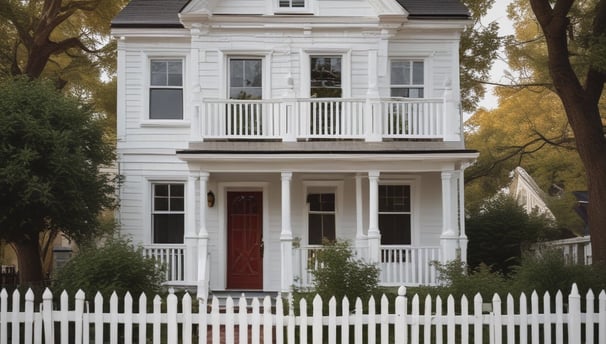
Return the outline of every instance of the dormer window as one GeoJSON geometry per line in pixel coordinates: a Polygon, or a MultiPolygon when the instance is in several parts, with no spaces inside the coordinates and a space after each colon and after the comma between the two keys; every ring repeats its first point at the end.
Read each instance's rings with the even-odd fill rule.
{"type": "Polygon", "coordinates": [[[311,9],[310,2],[313,0],[273,0],[274,4],[274,13],[299,14],[311,14],[312,10],[311,9]]]}
{"type": "Polygon", "coordinates": [[[279,8],[283,9],[286,8],[305,8],[306,6],[306,0],[279,0],[279,8]]]}

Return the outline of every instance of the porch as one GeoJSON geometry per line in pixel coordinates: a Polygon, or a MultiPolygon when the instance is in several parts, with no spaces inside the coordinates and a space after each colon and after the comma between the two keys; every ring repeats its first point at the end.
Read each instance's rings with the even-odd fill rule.
{"type": "MultiPolygon", "coordinates": [[[[401,286],[436,285],[438,281],[438,274],[434,263],[441,261],[440,247],[422,247],[383,245],[380,248],[381,261],[377,263],[380,269],[380,286],[401,286]]],[[[168,285],[184,286],[189,284],[185,278],[185,258],[187,254],[185,245],[146,245],[143,250],[144,256],[158,260],[156,261],[165,267],[165,277],[168,285]]],[[[320,266],[317,257],[318,251],[323,248],[316,246],[310,247],[293,247],[292,256],[293,285],[300,288],[307,288],[312,286],[314,282],[312,272],[320,266]]],[[[366,248],[354,248],[357,257],[364,260],[368,260],[366,248]]],[[[210,275],[210,270],[213,265],[211,261],[212,257],[208,255],[206,275],[210,275]]]]}
{"type": "Polygon", "coordinates": [[[244,100],[218,99],[204,99],[196,108],[196,112],[192,119],[191,142],[198,142],[210,140],[267,140],[289,142],[313,140],[358,140],[370,142],[379,142],[389,140],[422,140],[461,141],[461,118],[455,103],[450,96],[451,92],[447,92],[443,99],[383,98],[372,99],[357,98],[323,98],[244,100]]]}

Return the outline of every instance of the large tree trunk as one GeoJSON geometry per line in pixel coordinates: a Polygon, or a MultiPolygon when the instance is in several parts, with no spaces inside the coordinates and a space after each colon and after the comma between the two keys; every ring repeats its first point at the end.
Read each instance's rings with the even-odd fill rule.
{"type": "Polygon", "coordinates": [[[41,260],[39,242],[37,238],[33,239],[21,240],[18,242],[13,243],[14,247],[15,247],[18,260],[20,284],[23,286],[38,285],[44,281],[44,277],[41,260]]]}

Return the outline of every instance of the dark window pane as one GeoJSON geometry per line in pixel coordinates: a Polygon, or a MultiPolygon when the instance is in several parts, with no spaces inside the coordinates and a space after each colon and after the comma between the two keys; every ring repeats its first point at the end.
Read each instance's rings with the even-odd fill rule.
{"type": "Polygon", "coordinates": [[[184,225],[184,214],[155,214],[153,217],[153,233],[154,243],[183,243],[184,225]]]}
{"type": "Polygon", "coordinates": [[[412,83],[415,85],[422,85],[424,82],[424,71],[423,62],[413,62],[413,78],[412,83]]]}
{"type": "Polygon", "coordinates": [[[230,99],[262,99],[262,59],[230,59],[230,76],[229,95],[230,99]]]}
{"type": "Polygon", "coordinates": [[[170,203],[170,211],[184,211],[184,198],[171,198],[170,203]]]}
{"type": "Polygon", "coordinates": [[[336,238],[335,233],[335,218],[334,214],[309,214],[309,245],[319,245],[323,243],[323,240],[335,241],[336,238]]]}
{"type": "Polygon", "coordinates": [[[183,89],[154,89],[153,87],[150,91],[150,119],[183,119],[183,89]]]}
{"type": "Polygon", "coordinates": [[[170,196],[173,197],[184,197],[184,185],[182,184],[171,184],[170,187],[170,196]]]}
{"type": "Polygon", "coordinates": [[[335,195],[332,193],[325,194],[308,194],[308,201],[310,204],[310,211],[335,211],[335,195]]]}
{"type": "Polygon", "coordinates": [[[379,212],[410,212],[410,186],[406,185],[379,185],[379,212]]]}
{"type": "Polygon", "coordinates": [[[305,0],[292,0],[292,2],[291,6],[297,8],[305,7],[305,0]]]}
{"type": "Polygon", "coordinates": [[[322,244],[322,214],[309,214],[309,229],[308,233],[309,239],[309,245],[318,245],[322,244]]]}
{"type": "Polygon", "coordinates": [[[162,197],[155,197],[154,200],[154,211],[168,211],[169,209],[168,203],[169,204],[168,198],[162,197]]]}
{"type": "Polygon", "coordinates": [[[310,63],[311,84],[311,93],[312,97],[321,98],[326,98],[341,97],[342,93],[341,82],[341,57],[337,56],[319,56],[317,57],[311,57],[310,63]]]}
{"type": "Polygon", "coordinates": [[[381,234],[381,244],[386,245],[407,245],[411,244],[411,224],[410,222],[411,218],[409,214],[379,214],[379,226],[381,234]]]}
{"type": "Polygon", "coordinates": [[[169,188],[169,184],[155,184],[154,187],[154,195],[157,196],[163,196],[168,197],[169,193],[168,192],[169,188]]]}

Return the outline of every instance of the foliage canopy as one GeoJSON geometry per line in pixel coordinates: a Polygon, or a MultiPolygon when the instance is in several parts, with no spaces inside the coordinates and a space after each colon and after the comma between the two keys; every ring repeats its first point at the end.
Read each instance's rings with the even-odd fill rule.
{"type": "Polygon", "coordinates": [[[100,172],[100,168],[111,164],[114,158],[113,147],[104,140],[103,128],[89,107],[79,103],[77,99],[65,96],[47,82],[19,78],[14,80],[6,79],[0,83],[0,161],[4,161],[0,168],[0,238],[12,244],[17,248],[21,274],[25,281],[39,281],[41,277],[38,237],[43,231],[61,231],[71,238],[79,240],[94,234],[99,227],[98,215],[102,210],[114,206],[112,176],[100,172]]]}

